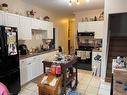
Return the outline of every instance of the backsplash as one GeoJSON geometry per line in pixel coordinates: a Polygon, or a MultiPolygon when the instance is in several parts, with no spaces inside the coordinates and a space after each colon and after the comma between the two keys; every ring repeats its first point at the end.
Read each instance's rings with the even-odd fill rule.
{"type": "Polygon", "coordinates": [[[43,44],[42,38],[43,39],[45,31],[39,30],[32,30],[32,39],[30,40],[19,40],[19,45],[22,44],[26,44],[28,48],[29,51],[32,47],[33,48],[41,47],[39,46],[43,44]]]}

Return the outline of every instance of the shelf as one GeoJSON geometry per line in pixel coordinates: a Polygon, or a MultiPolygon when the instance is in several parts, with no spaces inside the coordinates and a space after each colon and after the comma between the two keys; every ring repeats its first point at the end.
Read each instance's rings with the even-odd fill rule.
{"type": "Polygon", "coordinates": [[[70,75],[70,77],[66,79],[66,85],[68,85],[76,75],[76,73],[73,73],[71,77],[70,75]]]}

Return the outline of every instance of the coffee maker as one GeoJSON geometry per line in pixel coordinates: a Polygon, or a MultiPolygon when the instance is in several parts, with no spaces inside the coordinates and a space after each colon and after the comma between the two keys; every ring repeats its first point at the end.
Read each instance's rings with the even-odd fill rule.
{"type": "Polygon", "coordinates": [[[23,44],[19,45],[19,47],[20,55],[24,55],[28,54],[28,49],[26,45],[24,44],[23,44]]]}

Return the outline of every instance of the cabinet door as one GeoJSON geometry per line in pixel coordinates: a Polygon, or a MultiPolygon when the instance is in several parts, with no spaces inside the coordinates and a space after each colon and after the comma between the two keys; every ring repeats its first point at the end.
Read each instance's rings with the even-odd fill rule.
{"type": "Polygon", "coordinates": [[[0,11],[0,25],[4,25],[4,12],[2,11],[0,11]]]}
{"type": "Polygon", "coordinates": [[[31,24],[31,18],[20,16],[20,23],[19,34],[18,32],[19,36],[18,36],[20,40],[28,40],[32,39],[32,35],[31,24]]]}
{"type": "Polygon", "coordinates": [[[103,37],[103,32],[104,22],[102,21],[97,21],[95,26],[96,26],[95,38],[102,39],[103,37]]]}
{"type": "Polygon", "coordinates": [[[23,85],[28,82],[28,74],[27,71],[28,73],[27,68],[27,63],[26,65],[27,61],[25,60],[20,60],[20,77],[21,85],[23,85]]]}
{"type": "Polygon", "coordinates": [[[32,22],[31,21],[32,26],[31,24],[32,28],[31,26],[32,29],[42,30],[42,21],[37,19],[33,19],[31,20],[32,22]]]}
{"type": "Polygon", "coordinates": [[[49,26],[49,22],[47,21],[42,21],[42,30],[48,30],[49,26]]]}
{"type": "Polygon", "coordinates": [[[32,58],[28,58],[27,61],[27,75],[28,81],[32,80],[33,79],[32,74],[32,58]]]}
{"type": "Polygon", "coordinates": [[[18,29],[19,25],[19,15],[9,13],[5,13],[4,17],[5,15],[5,24],[6,26],[17,27],[18,29]]]}
{"type": "Polygon", "coordinates": [[[87,22],[79,22],[78,25],[78,32],[87,32],[87,22]]]}
{"type": "Polygon", "coordinates": [[[43,73],[43,62],[42,64],[43,58],[41,54],[39,57],[38,55],[38,65],[39,63],[38,68],[39,68],[38,75],[44,74],[43,73]]]}
{"type": "Polygon", "coordinates": [[[92,22],[87,22],[87,31],[90,32],[96,32],[96,22],[94,21],[92,22]]]}
{"type": "Polygon", "coordinates": [[[38,66],[38,64],[39,66],[38,61],[36,57],[33,57],[32,68],[32,78],[34,78],[38,76],[38,72],[39,70],[38,66]]]}
{"type": "Polygon", "coordinates": [[[48,40],[49,39],[53,39],[53,23],[49,22],[48,23],[47,28],[48,26],[47,35],[48,40]]]}

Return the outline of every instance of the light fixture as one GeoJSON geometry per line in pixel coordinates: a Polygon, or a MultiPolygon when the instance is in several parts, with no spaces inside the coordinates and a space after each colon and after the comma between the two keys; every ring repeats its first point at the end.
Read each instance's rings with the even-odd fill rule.
{"type": "Polygon", "coordinates": [[[79,0],[77,0],[76,4],[79,5],[80,4],[79,0]]]}
{"type": "Polygon", "coordinates": [[[70,0],[69,2],[69,6],[73,5],[72,4],[72,1],[70,0]]]}
{"type": "Polygon", "coordinates": [[[75,3],[77,5],[81,4],[80,3],[79,0],[69,0],[69,6],[70,6],[75,3]]]}

